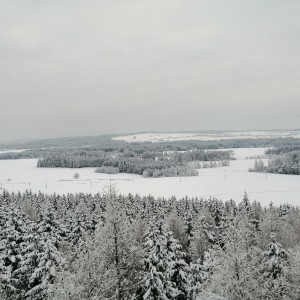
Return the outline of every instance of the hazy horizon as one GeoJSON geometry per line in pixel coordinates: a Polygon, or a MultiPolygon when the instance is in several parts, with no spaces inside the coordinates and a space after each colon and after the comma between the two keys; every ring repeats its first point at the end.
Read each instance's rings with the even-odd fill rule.
{"type": "Polygon", "coordinates": [[[19,143],[35,141],[50,140],[61,139],[78,138],[82,138],[102,136],[124,136],[144,134],[162,134],[167,133],[165,134],[180,133],[218,133],[229,132],[227,133],[234,132],[279,132],[300,131],[300,128],[293,128],[291,129],[259,129],[237,130],[185,130],[179,131],[181,130],[173,131],[143,131],[123,132],[119,132],[102,134],[84,135],[57,136],[50,137],[34,138],[15,139],[5,140],[0,140],[0,144],[4,145],[11,143],[19,143]]]}
{"type": "Polygon", "coordinates": [[[225,2],[168,0],[156,2],[118,0],[113,2],[72,0],[38,2],[33,0],[23,1],[0,1],[0,105],[0,141],[88,136],[142,132],[182,132],[208,130],[236,131],[251,130],[289,130],[300,128],[300,18],[300,2],[290,1],[257,1],[245,2],[230,0],[225,2]]]}

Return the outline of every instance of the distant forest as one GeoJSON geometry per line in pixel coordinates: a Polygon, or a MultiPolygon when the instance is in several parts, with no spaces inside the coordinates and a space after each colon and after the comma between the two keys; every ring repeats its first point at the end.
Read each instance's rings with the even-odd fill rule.
{"type": "MultiPolygon", "coordinates": [[[[128,143],[121,141],[112,140],[112,136],[102,136],[98,137],[89,137],[69,139],[62,139],[39,141],[22,144],[18,144],[17,148],[29,149],[22,152],[16,153],[4,153],[0,154],[0,159],[13,159],[38,158],[38,167],[54,167],[72,168],[95,167],[97,172],[114,174],[121,172],[143,175],[145,177],[153,177],[194,176],[198,174],[197,169],[204,167],[208,167],[227,166],[234,157],[230,151],[221,151],[222,149],[246,147],[281,147],[284,145],[288,147],[295,148],[300,147],[300,140],[292,138],[242,139],[214,141],[184,141],[153,143],[149,142],[133,143],[128,143]]],[[[9,145],[12,147],[17,145],[9,145]]]]}
{"type": "Polygon", "coordinates": [[[155,148],[164,151],[171,150],[186,151],[190,149],[218,149],[231,148],[254,147],[269,147],[292,146],[296,145],[300,146],[300,139],[290,137],[282,138],[256,138],[238,139],[240,138],[233,139],[219,140],[203,141],[199,140],[179,141],[172,141],[174,142],[166,141],[157,143],[143,142],[138,143],[136,142],[129,143],[117,140],[113,140],[111,139],[117,135],[103,135],[99,136],[95,136],[64,138],[50,139],[13,143],[0,143],[0,150],[17,149],[22,149],[43,150],[51,148],[83,148],[87,147],[99,149],[108,149],[113,147],[122,148],[120,147],[127,148],[135,147],[138,145],[147,145],[147,147],[155,148]]]}
{"type": "Polygon", "coordinates": [[[240,204],[231,201],[223,202],[213,198],[207,200],[194,198],[170,199],[117,194],[113,186],[109,186],[103,194],[92,195],[88,194],[47,195],[42,193],[34,194],[30,192],[13,194],[3,191],[0,195],[0,299],[5,300],[29,299],[34,300],[48,299],[55,300],[108,299],[123,300],[180,299],[182,300],[253,299],[295,300],[300,298],[300,279],[299,275],[300,261],[300,209],[287,205],[263,207],[255,201],[251,204],[246,193],[240,204]]]}

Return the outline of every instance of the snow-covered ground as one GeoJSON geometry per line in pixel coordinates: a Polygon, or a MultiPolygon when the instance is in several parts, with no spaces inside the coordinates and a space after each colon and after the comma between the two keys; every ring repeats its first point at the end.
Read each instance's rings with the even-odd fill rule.
{"type": "Polygon", "coordinates": [[[209,133],[146,133],[129,135],[114,137],[113,140],[121,140],[127,142],[147,142],[145,141],[154,142],[172,141],[189,140],[221,140],[239,138],[237,139],[258,138],[268,138],[291,137],[300,138],[300,131],[244,131],[242,132],[239,131],[235,132],[231,132],[209,133]]]}
{"type": "Polygon", "coordinates": [[[18,153],[22,152],[26,150],[29,150],[27,149],[19,149],[17,150],[0,150],[0,154],[11,153],[18,153]]]}
{"type": "Polygon", "coordinates": [[[220,199],[227,200],[231,198],[240,202],[245,191],[249,194],[250,200],[259,200],[264,205],[268,205],[271,201],[275,204],[288,203],[295,205],[300,205],[300,176],[271,174],[249,173],[248,168],[254,166],[254,160],[246,157],[260,156],[264,154],[264,148],[251,148],[249,149],[234,149],[237,160],[231,162],[231,166],[209,169],[200,169],[198,177],[166,178],[143,178],[142,176],[130,174],[121,174],[111,175],[95,173],[95,168],[72,169],[60,168],[36,168],[37,159],[17,160],[6,160],[0,161],[0,186],[10,191],[23,191],[30,189],[35,192],[41,191],[47,193],[76,193],[81,192],[95,194],[93,193],[102,192],[104,186],[109,184],[110,176],[113,183],[117,183],[117,188],[119,192],[125,194],[129,193],[145,195],[151,194],[158,197],[162,196],[167,197],[174,195],[181,197],[185,196],[196,197],[206,197],[214,196],[220,199]],[[74,172],[78,172],[80,176],[77,180],[73,179],[74,172]]]}

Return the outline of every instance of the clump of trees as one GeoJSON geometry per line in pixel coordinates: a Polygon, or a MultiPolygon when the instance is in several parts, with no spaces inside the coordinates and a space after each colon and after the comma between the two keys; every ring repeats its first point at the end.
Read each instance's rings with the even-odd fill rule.
{"type": "Polygon", "coordinates": [[[300,151],[300,146],[298,145],[286,145],[286,146],[271,148],[267,149],[265,152],[265,154],[270,155],[278,155],[288,153],[295,151],[300,151]]]}
{"type": "Polygon", "coordinates": [[[118,174],[120,172],[119,168],[115,167],[107,166],[103,166],[98,168],[94,171],[97,173],[115,174],[118,174]]]}
{"type": "Polygon", "coordinates": [[[93,167],[97,167],[96,172],[101,173],[115,174],[120,172],[138,174],[147,177],[163,177],[186,176],[198,176],[196,168],[200,165],[199,160],[204,167],[214,167],[228,165],[232,155],[232,151],[219,151],[195,150],[182,152],[176,151],[168,151],[166,152],[157,150],[153,151],[147,151],[137,148],[133,148],[134,151],[124,151],[124,149],[111,149],[111,151],[65,150],[65,152],[53,152],[38,160],[37,167],[65,167],[70,168],[93,167]]]}
{"type": "Polygon", "coordinates": [[[223,202],[213,198],[205,200],[197,198],[169,199],[118,194],[113,186],[109,186],[103,194],[81,194],[56,195],[34,194],[30,192],[16,194],[5,191],[0,195],[0,296],[4,300],[21,299],[39,300],[44,299],[58,300],[105,299],[134,299],[138,300],[165,299],[197,300],[202,299],[261,299],[290,300],[300,298],[300,271],[300,213],[298,208],[287,205],[263,207],[257,202],[250,203],[247,193],[239,205],[232,200],[223,202]]]}
{"type": "Polygon", "coordinates": [[[198,176],[198,171],[195,169],[191,167],[187,166],[172,166],[168,168],[158,169],[151,169],[149,168],[144,170],[142,175],[144,176],[142,177],[155,177],[153,178],[162,177],[174,177],[193,176],[198,176]]]}
{"type": "Polygon", "coordinates": [[[266,167],[263,161],[261,160],[263,159],[255,159],[254,163],[254,167],[249,169],[249,172],[266,172],[266,167]]]}
{"type": "Polygon", "coordinates": [[[255,161],[253,168],[248,171],[257,172],[262,172],[282,174],[300,175],[300,150],[295,150],[295,147],[283,147],[285,148],[271,149],[267,150],[265,154],[273,155],[269,160],[266,166],[261,159],[255,161]]]}

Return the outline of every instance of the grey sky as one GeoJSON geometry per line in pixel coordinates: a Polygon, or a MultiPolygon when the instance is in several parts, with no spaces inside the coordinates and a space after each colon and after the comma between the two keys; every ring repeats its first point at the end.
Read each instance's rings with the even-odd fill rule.
{"type": "Polygon", "coordinates": [[[178,1],[174,0],[98,1],[56,0],[0,0],[0,140],[87,135],[141,131],[210,130],[275,129],[300,128],[300,0],[215,0],[178,1]]]}

